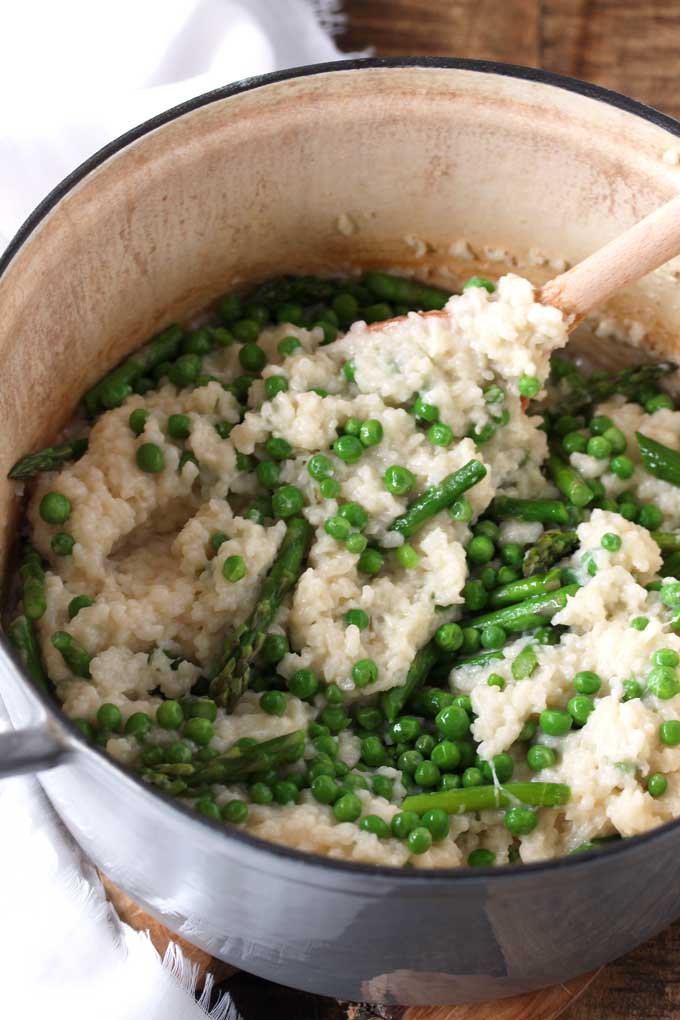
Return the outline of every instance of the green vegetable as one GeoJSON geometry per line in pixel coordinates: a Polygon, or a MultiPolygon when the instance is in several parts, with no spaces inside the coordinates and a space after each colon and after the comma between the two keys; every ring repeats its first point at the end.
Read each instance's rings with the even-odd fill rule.
{"type": "Polygon", "coordinates": [[[600,690],[601,684],[601,679],[597,674],[591,671],[580,671],[573,677],[573,686],[579,694],[590,695],[596,694],[600,690]]]}
{"type": "Polygon", "coordinates": [[[553,736],[563,736],[572,728],[572,717],[569,712],[556,709],[546,709],[539,715],[539,725],[542,731],[548,735],[553,736]]]}
{"type": "Polygon", "coordinates": [[[84,399],[85,406],[89,414],[93,415],[104,409],[119,406],[132,390],[132,385],[139,379],[150,375],[153,370],[165,362],[172,361],[177,355],[184,336],[182,328],[175,324],[168,327],[152,339],[146,346],[128,358],[86,393],[84,399]]]}
{"type": "Polygon", "coordinates": [[[539,663],[534,647],[531,645],[526,645],[513,661],[511,666],[511,670],[513,677],[517,682],[526,679],[531,676],[538,667],[539,663]]]}
{"type": "Polygon", "coordinates": [[[476,535],[470,542],[467,547],[466,552],[467,557],[470,562],[476,564],[482,564],[490,562],[495,557],[495,547],[493,541],[485,535],[476,535]]]}
{"type": "Polygon", "coordinates": [[[356,463],[360,459],[363,452],[364,448],[360,440],[355,436],[345,434],[336,439],[332,446],[333,450],[340,460],[348,464],[356,463]]]}
{"type": "Polygon", "coordinates": [[[95,604],[95,600],[87,595],[81,595],[73,598],[68,605],[68,617],[70,621],[83,609],[95,604]]]}
{"type": "Polygon", "coordinates": [[[25,548],[22,561],[18,571],[21,582],[21,597],[25,616],[31,621],[39,620],[47,609],[47,601],[45,587],[45,573],[40,555],[30,544],[25,548]]]}
{"type": "Polygon", "coordinates": [[[272,506],[275,516],[282,519],[286,519],[298,514],[303,509],[304,503],[304,497],[300,489],[293,485],[284,485],[275,491],[272,497],[272,506]]]}
{"type": "Polygon", "coordinates": [[[482,288],[486,290],[490,293],[493,293],[496,289],[494,284],[486,278],[481,276],[475,275],[468,279],[468,280],[463,286],[463,291],[472,288],[482,288]]]}
{"type": "Polygon", "coordinates": [[[243,579],[247,573],[247,568],[243,557],[239,555],[233,555],[226,558],[222,565],[222,572],[224,579],[232,583],[235,583],[243,579]]]}
{"type": "Polygon", "coordinates": [[[512,807],[506,813],[504,817],[504,823],[507,829],[515,836],[526,835],[533,831],[538,823],[538,818],[536,812],[527,807],[512,807]]]}
{"type": "Polygon", "coordinates": [[[527,764],[532,771],[537,772],[554,765],[557,757],[553,749],[544,745],[536,744],[529,748],[526,759],[527,764]]]}
{"type": "Polygon", "coordinates": [[[362,809],[362,801],[353,793],[345,793],[333,804],[333,814],[338,822],[351,822],[355,821],[360,817],[362,809]]]}
{"type": "Polygon", "coordinates": [[[647,789],[650,795],[655,798],[661,796],[666,792],[668,785],[666,777],[660,773],[652,773],[647,780],[647,789]]]}
{"type": "Polygon", "coordinates": [[[404,467],[397,465],[393,465],[385,470],[383,478],[384,487],[389,492],[395,495],[405,495],[413,489],[416,481],[415,475],[411,471],[404,467]]]}
{"type": "Polygon", "coordinates": [[[437,652],[435,644],[431,643],[426,645],[417,652],[410,666],[403,686],[392,688],[383,694],[381,700],[381,707],[388,722],[394,723],[403,710],[406,704],[422,685],[437,659],[437,652]]]}
{"type": "Polygon", "coordinates": [[[13,465],[8,474],[8,478],[15,480],[25,480],[33,477],[40,472],[57,470],[64,464],[70,461],[79,459],[85,452],[88,446],[88,441],[85,437],[72,439],[53,447],[47,447],[21,458],[13,465]]]}
{"type": "Polygon", "coordinates": [[[374,660],[370,658],[364,658],[354,663],[352,667],[351,673],[355,686],[361,688],[369,685],[377,681],[378,677],[378,667],[374,660]]]}
{"type": "Polygon", "coordinates": [[[517,801],[535,807],[543,806],[554,807],[566,804],[570,798],[571,792],[569,786],[553,783],[530,782],[499,785],[487,785],[412,795],[404,799],[402,810],[421,814],[434,808],[440,808],[448,814],[456,814],[508,807],[517,801]]]}
{"type": "Polygon", "coordinates": [[[39,512],[42,519],[47,523],[53,525],[64,524],[69,519],[72,507],[69,499],[60,492],[52,491],[45,494],[42,498],[39,507],[39,512]]]}
{"type": "Polygon", "coordinates": [[[525,521],[556,525],[566,525],[570,523],[570,518],[566,505],[559,500],[543,499],[521,499],[504,496],[498,496],[493,501],[489,510],[492,515],[500,519],[514,518],[525,521]]]}
{"type": "Polygon", "coordinates": [[[443,308],[451,295],[446,292],[414,280],[392,276],[384,273],[370,272],[364,278],[364,284],[373,295],[381,300],[405,305],[420,310],[438,310],[443,308]]]}
{"type": "Polygon", "coordinates": [[[223,665],[211,681],[210,694],[217,703],[231,710],[249,684],[252,664],[261,649],[267,633],[286,594],[293,589],[302,571],[312,535],[312,528],[302,517],[292,517],[287,522],[285,535],[277,556],[263,583],[258,600],[246,621],[237,629],[223,665]]]}
{"type": "Polygon", "coordinates": [[[164,470],[165,464],[165,459],[163,451],[156,443],[142,443],[137,449],[136,454],[136,463],[141,470],[148,473],[158,473],[164,470]]]}
{"type": "Polygon", "coordinates": [[[526,551],[523,563],[523,573],[526,578],[538,573],[549,570],[556,563],[570,555],[577,549],[579,544],[577,535],[575,531],[568,531],[548,530],[541,535],[535,544],[526,551]]]}
{"type": "Polygon", "coordinates": [[[652,475],[675,486],[680,486],[680,453],[638,432],[636,436],[645,470],[652,475]]]}
{"type": "Polygon", "coordinates": [[[33,682],[45,692],[49,692],[49,682],[32,622],[25,615],[20,615],[13,620],[6,629],[7,636],[16,649],[20,659],[33,682]]]}
{"type": "Polygon", "coordinates": [[[77,640],[67,633],[59,631],[52,634],[51,643],[61,654],[67,666],[76,676],[86,679],[91,679],[90,664],[92,658],[77,640]]]}
{"type": "Polygon", "coordinates": [[[543,574],[536,574],[527,578],[517,580],[498,587],[490,595],[489,602],[492,607],[497,608],[515,604],[521,602],[530,597],[549,593],[560,588],[561,580],[561,572],[558,568],[543,574]]]}
{"type": "Polygon", "coordinates": [[[432,836],[428,828],[424,826],[419,826],[409,833],[407,840],[408,849],[413,854],[420,855],[428,851],[432,844],[432,836]]]}
{"type": "Polygon", "coordinates": [[[360,829],[373,834],[382,839],[389,837],[391,833],[390,827],[383,819],[376,815],[367,815],[360,821],[360,829]]]}
{"type": "Polygon", "coordinates": [[[593,491],[578,472],[554,453],[548,457],[548,472],[552,480],[568,500],[575,506],[581,508],[591,502],[594,497],[593,491]]]}
{"type": "Polygon", "coordinates": [[[240,824],[246,821],[248,814],[248,807],[246,803],[239,799],[232,799],[222,806],[220,810],[221,818],[225,821],[234,824],[240,824]]]}
{"type": "Polygon", "coordinates": [[[512,633],[533,629],[544,624],[550,618],[566,606],[569,597],[575,594],[579,587],[576,583],[563,587],[551,592],[530,597],[521,602],[501,608],[485,615],[473,618],[469,621],[474,627],[482,629],[491,625],[497,625],[512,633]]]}
{"type": "Polygon", "coordinates": [[[486,476],[486,469],[480,461],[472,460],[457,471],[450,474],[438,485],[432,487],[421,494],[405,513],[392,522],[390,529],[398,532],[406,539],[411,537],[429,520],[439,512],[454,503],[466,491],[486,476]]]}
{"type": "Polygon", "coordinates": [[[52,536],[50,542],[50,546],[55,555],[60,556],[66,556],[71,555],[75,544],[75,540],[73,536],[66,532],[59,532],[52,536]]]}

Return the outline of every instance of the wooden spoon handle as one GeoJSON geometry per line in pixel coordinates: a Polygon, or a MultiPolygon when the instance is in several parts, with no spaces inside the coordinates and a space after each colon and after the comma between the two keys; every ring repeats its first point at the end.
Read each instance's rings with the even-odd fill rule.
{"type": "Polygon", "coordinates": [[[573,317],[569,324],[571,329],[589,313],[616,293],[680,253],[680,196],[677,196],[568,271],[547,282],[539,292],[540,303],[556,307],[566,316],[573,317]]]}

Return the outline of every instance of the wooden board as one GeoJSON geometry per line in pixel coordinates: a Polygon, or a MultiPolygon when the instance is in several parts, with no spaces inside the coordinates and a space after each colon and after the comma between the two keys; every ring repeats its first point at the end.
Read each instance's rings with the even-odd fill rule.
{"type": "MultiPolygon", "coordinates": [[[[345,51],[359,51],[371,47],[378,56],[437,55],[486,59],[541,67],[588,80],[625,93],[680,118],[680,0],[342,0],[349,24],[338,42],[345,51]]],[[[528,995],[483,1004],[429,1007],[381,1007],[345,1004],[295,991],[230,969],[229,975],[218,969],[216,975],[233,997],[230,1020],[269,1020],[273,1017],[290,1017],[296,1020],[555,1020],[559,1015],[565,1020],[680,1020],[680,927],[679,923],[604,970],[583,997],[595,974],[528,995]]],[[[121,917],[136,928],[150,928],[154,943],[162,953],[172,935],[111,886],[108,891],[121,917]]],[[[202,972],[225,967],[193,947],[188,948],[202,972]]]]}

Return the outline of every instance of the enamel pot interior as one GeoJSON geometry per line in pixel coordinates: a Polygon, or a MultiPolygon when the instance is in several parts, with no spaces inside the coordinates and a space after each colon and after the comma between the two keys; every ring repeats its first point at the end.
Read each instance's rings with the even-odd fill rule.
{"type": "MultiPolygon", "coordinates": [[[[678,192],[680,169],[662,157],[678,143],[676,123],[626,100],[537,72],[437,60],[358,63],[293,72],[225,89],[164,115],[104,150],[52,195],[11,245],[0,274],[0,421],[0,561],[5,573],[20,508],[20,492],[5,479],[8,468],[21,455],[51,439],[70,418],[84,390],[161,326],[192,315],[229,289],[281,272],[338,272],[359,266],[410,271],[456,284],[478,270],[504,271],[496,261],[498,250],[512,253],[516,269],[540,282],[552,273],[542,258],[577,261],[678,192]]],[[[622,319],[633,319],[647,329],[641,345],[664,355],[677,352],[680,329],[680,293],[674,272],[666,266],[620,296],[611,308],[622,319]]],[[[159,897],[142,888],[148,877],[139,869],[126,881],[124,865],[112,854],[103,854],[115,877],[174,927],[180,928],[181,910],[169,917],[159,897]]],[[[292,981],[331,994],[358,993],[358,982],[330,982],[319,963],[317,976],[292,981]]],[[[110,789],[137,787],[94,751],[92,778],[108,769],[110,789]]],[[[488,986],[495,995],[554,979],[546,972],[488,986]]],[[[238,957],[237,949],[201,932],[200,917],[194,928],[195,940],[228,959],[238,957]]],[[[477,988],[438,991],[439,1001],[484,994],[477,988]]],[[[414,992],[402,986],[405,1001],[427,1001],[427,987],[414,992]]],[[[154,817],[174,811],[153,794],[143,794],[155,802],[154,817]]],[[[351,887],[349,868],[337,882],[338,897],[351,887]]],[[[62,812],[69,816],[68,798],[50,789],[62,812]]],[[[220,832],[219,838],[237,854],[244,846],[220,832]]],[[[417,893],[413,886],[404,901],[405,918],[417,893]]],[[[196,822],[196,831],[217,838],[207,823],[196,822]]],[[[320,884],[325,865],[316,861],[313,881],[320,884]]],[[[638,934],[638,941],[667,918],[659,918],[638,934]]],[[[380,999],[390,982],[365,994],[380,999]]],[[[526,869],[522,881],[530,895],[532,870],[526,869]]],[[[251,969],[273,974],[258,958],[251,969]]],[[[373,880],[365,874],[360,883],[367,891],[373,880]]],[[[385,974],[378,961],[369,976],[385,974]]],[[[627,947],[619,940],[610,956],[627,947]]]]}

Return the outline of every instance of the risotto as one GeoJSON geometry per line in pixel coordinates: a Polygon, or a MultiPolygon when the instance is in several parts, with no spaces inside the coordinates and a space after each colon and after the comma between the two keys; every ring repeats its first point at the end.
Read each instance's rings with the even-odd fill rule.
{"type": "Polygon", "coordinates": [[[387,274],[370,273],[359,279],[280,278],[244,296],[228,294],[197,328],[169,327],[85,394],[84,413],[61,444],[25,457],[10,475],[30,482],[26,542],[19,571],[20,612],[7,629],[33,679],[54,694],[87,737],[148,782],[212,819],[287,846],[354,861],[420,867],[508,865],[564,855],[637,834],[680,815],[680,451],[680,413],[663,385],[675,366],[653,364],[591,377],[552,353],[568,341],[560,312],[536,303],[531,283],[517,276],[470,279],[459,296],[387,274]]]}

